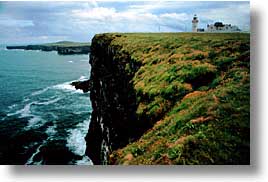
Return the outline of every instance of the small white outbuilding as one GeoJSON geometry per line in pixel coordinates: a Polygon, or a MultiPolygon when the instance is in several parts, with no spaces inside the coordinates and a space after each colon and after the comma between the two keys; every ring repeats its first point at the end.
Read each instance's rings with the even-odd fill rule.
{"type": "Polygon", "coordinates": [[[208,23],[206,31],[209,32],[237,32],[242,31],[236,26],[234,26],[230,24],[224,24],[221,22],[215,22],[214,24],[210,24],[210,26],[208,23]]]}

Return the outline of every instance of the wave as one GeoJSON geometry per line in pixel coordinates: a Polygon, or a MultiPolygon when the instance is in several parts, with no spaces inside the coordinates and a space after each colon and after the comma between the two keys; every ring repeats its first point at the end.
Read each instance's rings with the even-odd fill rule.
{"type": "Polygon", "coordinates": [[[48,88],[45,88],[41,90],[36,91],[31,94],[31,96],[34,96],[39,95],[47,91],[50,87],[46,87],[48,88]]]}
{"type": "MultiPolygon", "coordinates": [[[[26,104],[23,108],[14,112],[8,113],[7,112],[7,117],[13,116],[16,115],[20,115],[19,118],[22,118],[31,117],[31,119],[29,119],[29,127],[32,127],[38,123],[41,122],[41,123],[36,126],[38,126],[42,125],[44,122],[41,116],[35,115],[32,113],[31,112],[31,106],[34,105],[48,105],[57,102],[63,98],[56,98],[54,99],[53,99],[43,102],[34,101],[26,104]]],[[[66,82],[52,86],[44,88],[45,89],[38,90],[32,93],[31,96],[35,96],[40,95],[46,92],[51,89],[55,89],[64,91],[65,92],[69,92],[83,94],[83,92],[82,90],[78,90],[73,86],[70,84],[74,81],[78,81],[77,80],[73,80],[73,81],[66,82]]],[[[8,106],[9,111],[10,110],[12,110],[18,106],[17,104],[12,104],[14,105],[8,106]]],[[[87,79],[85,75],[84,77],[82,74],[78,80],[80,81],[85,80],[87,79]]],[[[22,101],[24,102],[24,103],[29,101],[33,98],[28,97],[22,101]]]]}
{"type": "Polygon", "coordinates": [[[52,139],[50,138],[55,135],[57,132],[56,130],[57,126],[55,123],[53,125],[48,127],[45,132],[47,132],[45,133],[49,136],[48,139],[52,139]]]}
{"type": "Polygon", "coordinates": [[[71,91],[77,93],[83,93],[83,91],[82,90],[78,90],[72,85],[71,84],[72,82],[77,81],[84,81],[88,79],[87,77],[82,75],[78,80],[74,80],[67,82],[61,83],[63,84],[54,85],[52,88],[61,90],[66,91],[71,91]]]}
{"type": "Polygon", "coordinates": [[[31,98],[24,98],[23,102],[28,102],[30,99],[31,98]]]}
{"type": "Polygon", "coordinates": [[[25,129],[36,128],[43,126],[46,122],[41,116],[34,114],[33,113],[31,110],[31,106],[34,105],[47,105],[55,103],[62,99],[63,98],[57,98],[42,102],[36,102],[38,101],[31,102],[25,105],[23,108],[12,113],[8,113],[7,115],[8,117],[16,115],[19,115],[19,118],[31,118],[28,120],[28,124],[25,129]]]}
{"type": "Polygon", "coordinates": [[[84,81],[88,79],[86,76],[82,75],[79,79],[66,82],[52,86],[44,88],[45,89],[38,90],[32,93],[31,96],[35,96],[40,95],[44,93],[50,89],[54,89],[66,91],[69,92],[67,91],[71,92],[69,91],[76,93],[83,93],[83,91],[82,90],[78,90],[73,86],[71,84],[72,82],[77,81],[84,81]]]}
{"type": "Polygon", "coordinates": [[[35,129],[40,127],[44,125],[47,121],[44,120],[41,116],[35,115],[31,115],[32,118],[28,120],[28,124],[25,128],[26,130],[29,129],[35,129]]]}
{"type": "MultiPolygon", "coordinates": [[[[64,128],[64,134],[61,133],[60,128],[61,127],[59,123],[64,121],[57,118],[66,112],[60,112],[63,105],[58,104],[61,103],[65,103],[65,97],[70,95],[74,93],[80,93],[71,96],[78,99],[84,99],[84,93],[80,90],[76,90],[74,86],[71,85],[72,82],[77,80],[81,81],[89,79],[83,75],[76,80],[66,82],[59,84],[53,85],[39,90],[35,90],[26,97],[24,97],[24,100],[18,104],[14,104],[9,106],[7,112],[6,117],[13,116],[15,115],[16,118],[24,118],[28,122],[24,129],[25,131],[34,130],[39,130],[46,133],[48,137],[44,140],[39,142],[33,146],[31,148],[32,153],[26,164],[42,164],[45,162],[41,159],[36,159],[40,154],[42,147],[46,147],[48,141],[56,139],[59,135],[64,136],[64,140],[66,140],[66,145],[64,144],[68,149],[71,152],[79,156],[79,160],[74,161],[74,164],[81,165],[88,165],[92,164],[91,160],[85,155],[86,145],[85,137],[88,131],[90,119],[85,120],[71,128],[64,128]],[[51,121],[54,124],[50,125],[51,121]],[[43,130],[45,127],[45,131],[43,130]]],[[[78,107],[84,102],[80,101],[77,105],[70,107],[68,105],[68,114],[70,109],[71,114],[83,114],[83,118],[85,113],[90,112],[85,110],[80,110],[78,107]],[[77,113],[75,113],[77,109],[77,113]]]]}
{"type": "Polygon", "coordinates": [[[40,105],[47,105],[55,103],[62,99],[62,98],[59,97],[59,98],[52,99],[44,102],[38,102],[35,104],[40,105]]]}
{"type": "Polygon", "coordinates": [[[43,161],[42,162],[42,158],[40,161],[34,161],[35,156],[39,153],[42,151],[40,151],[41,147],[46,146],[44,145],[48,142],[47,141],[51,140],[53,136],[57,133],[56,128],[57,127],[55,123],[54,125],[48,127],[45,132],[48,136],[48,138],[41,143],[37,148],[36,150],[28,160],[27,159],[26,165],[41,165],[43,161]]]}
{"type": "MultiPolygon", "coordinates": [[[[67,138],[67,142],[66,147],[72,152],[76,155],[81,156],[81,158],[82,159],[71,162],[70,164],[79,165],[93,165],[93,163],[88,156],[85,155],[86,145],[85,137],[87,133],[89,126],[89,122],[90,120],[88,119],[76,125],[74,129],[70,129],[66,131],[69,133],[69,134],[67,138]]],[[[41,148],[45,146],[46,146],[47,142],[53,140],[54,136],[58,135],[57,134],[57,129],[56,131],[57,126],[56,123],[52,123],[54,124],[50,126],[45,131],[48,136],[48,138],[44,140],[40,144],[36,149],[35,151],[28,160],[27,159],[26,165],[39,165],[43,164],[43,162],[42,158],[37,161],[35,161],[36,156],[41,152],[41,148]]]]}
{"type": "Polygon", "coordinates": [[[45,143],[45,140],[41,145],[40,144],[36,150],[36,152],[32,154],[32,155],[27,161],[25,165],[41,165],[42,164],[42,160],[37,162],[33,162],[35,161],[33,160],[36,155],[40,152],[41,147],[43,147],[45,143]]]}
{"type": "MultiPolygon", "coordinates": [[[[8,113],[7,116],[11,116],[20,114],[20,118],[22,118],[32,116],[31,111],[31,106],[34,105],[47,105],[52,104],[62,99],[63,98],[57,98],[55,99],[50,100],[43,102],[36,102],[38,101],[31,102],[25,105],[23,108],[12,113],[8,113]]],[[[17,106],[18,105],[14,104],[8,107],[10,108],[11,109],[17,106]]]]}
{"type": "MultiPolygon", "coordinates": [[[[33,114],[31,111],[31,106],[35,104],[38,104],[38,102],[33,102],[26,104],[23,109],[16,111],[16,112],[11,114],[15,115],[20,114],[19,118],[25,118],[30,117],[29,121],[28,119],[28,124],[25,129],[36,128],[40,127],[44,125],[46,121],[42,119],[42,117],[38,115],[33,114]]],[[[9,113],[8,116],[10,115],[9,113]]]]}
{"type": "Polygon", "coordinates": [[[10,109],[12,109],[16,107],[17,105],[18,104],[14,104],[7,107],[10,109]]]}
{"type": "Polygon", "coordinates": [[[66,83],[56,85],[51,88],[55,89],[60,90],[67,92],[79,93],[83,93],[83,92],[82,90],[78,90],[73,86],[70,84],[72,82],[64,82],[66,83]]]}
{"type": "Polygon", "coordinates": [[[80,81],[84,81],[89,79],[87,77],[82,75],[83,76],[79,76],[81,77],[77,80],[80,81]]]}
{"type": "Polygon", "coordinates": [[[75,63],[72,61],[67,61],[70,63],[75,63]]]}
{"type": "Polygon", "coordinates": [[[37,102],[32,102],[27,104],[22,108],[23,109],[17,110],[18,111],[12,113],[8,113],[7,116],[11,116],[20,114],[20,117],[25,117],[29,116],[31,111],[30,110],[31,105],[37,102]]]}
{"type": "Polygon", "coordinates": [[[69,137],[67,138],[67,142],[66,146],[75,154],[81,156],[82,156],[85,154],[86,148],[86,144],[85,137],[88,131],[90,119],[86,120],[85,120],[81,123],[77,124],[75,128],[67,130],[69,134],[69,137]]]}

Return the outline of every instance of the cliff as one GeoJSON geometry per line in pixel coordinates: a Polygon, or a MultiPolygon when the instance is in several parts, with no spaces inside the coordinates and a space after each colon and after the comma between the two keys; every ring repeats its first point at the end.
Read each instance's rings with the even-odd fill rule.
{"type": "Polygon", "coordinates": [[[61,42],[42,44],[38,45],[34,45],[16,46],[8,46],[5,48],[10,49],[15,49],[32,50],[51,51],[57,51],[58,54],[63,55],[82,54],[88,54],[90,51],[90,44],[88,43],[71,42],[67,41],[59,41],[61,42]]]}
{"type": "Polygon", "coordinates": [[[100,34],[95,36],[92,41],[90,58],[91,70],[91,83],[90,94],[93,110],[89,131],[86,138],[87,144],[87,154],[95,164],[249,164],[250,136],[250,86],[249,79],[250,59],[249,34],[234,33],[220,34],[166,33],[168,34],[100,34]]]}

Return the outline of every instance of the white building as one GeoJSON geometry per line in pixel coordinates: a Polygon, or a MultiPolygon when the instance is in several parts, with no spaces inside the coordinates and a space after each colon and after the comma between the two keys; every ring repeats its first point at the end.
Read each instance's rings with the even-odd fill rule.
{"type": "Polygon", "coordinates": [[[192,22],[192,32],[197,32],[198,24],[199,21],[196,15],[194,15],[192,22]]]}
{"type": "Polygon", "coordinates": [[[230,24],[224,24],[221,22],[216,22],[216,23],[208,25],[207,26],[206,32],[237,32],[241,31],[237,26],[233,26],[230,24]]]}

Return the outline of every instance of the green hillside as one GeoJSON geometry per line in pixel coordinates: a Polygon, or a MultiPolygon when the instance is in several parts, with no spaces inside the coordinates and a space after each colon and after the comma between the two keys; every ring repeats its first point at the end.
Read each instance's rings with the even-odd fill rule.
{"type": "MultiPolygon", "coordinates": [[[[153,126],[139,139],[123,148],[113,152],[110,156],[109,163],[114,164],[249,164],[250,134],[250,35],[242,33],[165,33],[145,34],[108,34],[112,39],[111,46],[121,46],[122,53],[131,55],[131,61],[142,64],[132,80],[136,94],[138,108],[136,112],[138,119],[148,123],[153,126]]],[[[133,73],[130,61],[125,68],[129,74],[133,73]]]]}
{"type": "Polygon", "coordinates": [[[90,43],[88,42],[80,42],[64,41],[60,41],[58,42],[51,43],[41,44],[44,46],[50,46],[65,47],[75,47],[86,46],[90,46],[90,43]]]}

